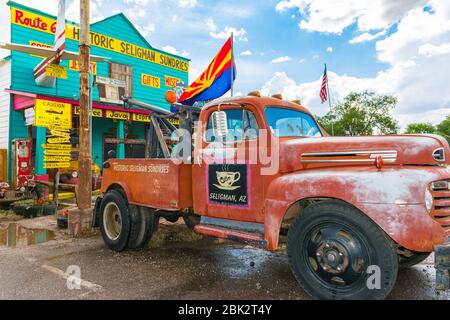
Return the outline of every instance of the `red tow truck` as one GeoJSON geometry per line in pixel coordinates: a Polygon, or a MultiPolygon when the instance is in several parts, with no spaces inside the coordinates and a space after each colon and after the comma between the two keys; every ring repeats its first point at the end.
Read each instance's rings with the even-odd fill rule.
{"type": "Polygon", "coordinates": [[[276,250],[282,242],[287,242],[287,253],[292,272],[304,290],[316,299],[384,299],[394,287],[399,269],[420,263],[435,252],[438,289],[449,289],[450,249],[450,148],[446,139],[435,135],[402,135],[359,137],[330,137],[322,129],[309,111],[298,103],[285,101],[278,97],[261,97],[255,92],[251,96],[230,98],[213,101],[200,109],[174,104],[179,111],[175,113],[129,99],[126,103],[151,111],[151,129],[148,133],[148,159],[110,159],[105,163],[101,191],[94,210],[94,226],[99,227],[106,245],[114,251],[143,248],[157,229],[160,216],[172,221],[182,217],[188,227],[201,234],[240,241],[269,250],[276,250]],[[179,117],[181,128],[176,128],[167,120],[171,117],[179,117]]]}

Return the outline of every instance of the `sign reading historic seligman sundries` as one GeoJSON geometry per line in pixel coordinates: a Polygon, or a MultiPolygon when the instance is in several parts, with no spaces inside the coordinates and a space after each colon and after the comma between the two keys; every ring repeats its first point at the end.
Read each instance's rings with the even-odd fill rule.
{"type": "Polygon", "coordinates": [[[226,165],[220,164],[213,164],[208,166],[208,198],[210,203],[214,203],[226,205],[242,206],[246,207],[249,205],[248,192],[249,183],[248,178],[248,164],[230,164],[226,165]]]}

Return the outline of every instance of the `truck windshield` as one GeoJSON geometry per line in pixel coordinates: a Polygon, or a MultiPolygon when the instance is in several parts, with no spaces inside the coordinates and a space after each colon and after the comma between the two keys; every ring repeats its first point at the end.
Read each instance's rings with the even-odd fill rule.
{"type": "Polygon", "coordinates": [[[295,110],[278,107],[267,107],[265,110],[265,114],[272,134],[278,137],[321,137],[322,135],[318,126],[314,119],[309,115],[303,112],[295,110]]]}

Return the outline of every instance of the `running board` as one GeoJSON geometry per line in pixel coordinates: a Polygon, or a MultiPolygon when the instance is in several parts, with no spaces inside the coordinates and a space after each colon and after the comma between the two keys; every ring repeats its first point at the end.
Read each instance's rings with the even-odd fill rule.
{"type": "Polygon", "coordinates": [[[253,233],[237,230],[216,226],[201,224],[195,226],[194,231],[200,234],[211,236],[219,238],[227,239],[240,242],[243,242],[250,245],[258,247],[267,248],[267,242],[261,234],[253,233]]]}

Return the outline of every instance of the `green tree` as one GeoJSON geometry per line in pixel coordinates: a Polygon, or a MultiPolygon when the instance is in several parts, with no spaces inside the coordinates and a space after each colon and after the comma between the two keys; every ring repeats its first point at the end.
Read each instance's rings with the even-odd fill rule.
{"type": "Polygon", "coordinates": [[[352,92],[346,97],[343,102],[337,105],[329,112],[324,116],[318,118],[318,122],[327,132],[331,134],[333,124],[335,136],[355,136],[379,134],[393,134],[398,133],[399,127],[397,122],[391,115],[391,111],[395,108],[397,101],[396,97],[385,95],[378,95],[373,92],[366,91],[361,93],[352,92]]]}
{"type": "Polygon", "coordinates": [[[437,129],[433,124],[429,123],[412,123],[407,126],[407,128],[405,132],[407,134],[433,134],[437,133],[437,129]]]}
{"type": "Polygon", "coordinates": [[[446,119],[439,124],[438,123],[437,128],[438,134],[439,134],[446,138],[446,139],[450,141],[450,114],[446,119]]]}

